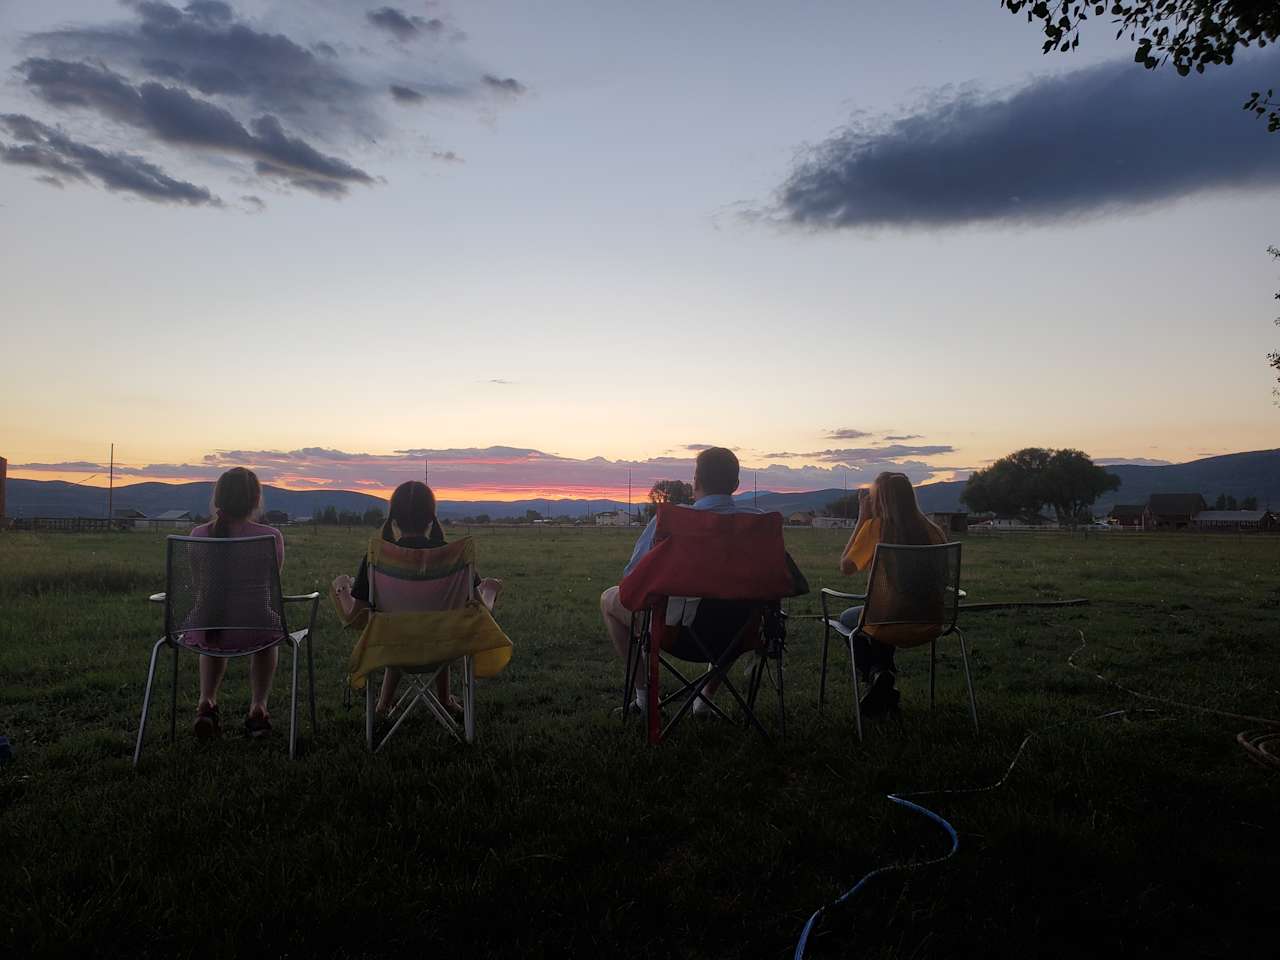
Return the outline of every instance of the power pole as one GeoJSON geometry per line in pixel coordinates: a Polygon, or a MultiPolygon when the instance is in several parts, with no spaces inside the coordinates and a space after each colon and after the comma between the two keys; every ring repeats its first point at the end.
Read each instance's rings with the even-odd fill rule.
{"type": "Polygon", "coordinates": [[[630,467],[628,470],[628,490],[627,513],[627,523],[629,526],[633,519],[632,508],[632,471],[630,467]]]}
{"type": "Polygon", "coordinates": [[[107,518],[109,522],[113,516],[113,491],[114,469],[114,444],[112,443],[110,447],[109,476],[108,501],[107,518]]]}
{"type": "Polygon", "coordinates": [[[758,509],[758,474],[753,471],[753,508],[758,509]]]}

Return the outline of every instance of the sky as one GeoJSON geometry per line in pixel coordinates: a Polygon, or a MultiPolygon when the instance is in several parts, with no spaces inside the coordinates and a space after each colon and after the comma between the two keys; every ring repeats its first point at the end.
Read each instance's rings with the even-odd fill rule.
{"type": "Polygon", "coordinates": [[[0,0],[0,339],[7,362],[0,384],[0,449],[12,476],[100,483],[114,442],[118,481],[211,479],[230,465],[250,465],[271,484],[385,491],[429,468],[443,498],[604,497],[690,473],[701,446],[729,445],[762,491],[856,486],[891,468],[922,482],[960,477],[1021,446],[1077,447],[1102,460],[1173,462],[1276,445],[1277,416],[1265,354],[1276,347],[1275,302],[1280,139],[1239,108],[1250,92],[1280,80],[1280,54],[1256,50],[1200,77],[1141,69],[1105,21],[1090,22],[1072,54],[1041,56],[1037,29],[996,2],[862,2],[737,3],[501,2],[23,2],[0,0]]]}

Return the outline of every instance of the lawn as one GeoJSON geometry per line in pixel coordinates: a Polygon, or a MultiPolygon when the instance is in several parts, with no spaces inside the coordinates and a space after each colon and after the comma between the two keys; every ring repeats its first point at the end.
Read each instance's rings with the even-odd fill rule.
{"type": "MultiPolygon", "coordinates": [[[[833,701],[819,719],[817,587],[855,585],[835,571],[841,531],[788,530],[789,546],[816,593],[793,602],[787,666],[788,737],[772,745],[736,726],[690,723],[654,750],[614,717],[621,675],[598,622],[597,598],[626,562],[635,530],[475,527],[482,573],[507,581],[496,615],[516,645],[510,668],[480,686],[479,742],[463,747],[420,717],[375,758],[364,752],[361,706],[343,708],[343,670],[353,639],[324,608],[316,642],[321,724],[297,763],[286,760],[287,669],[278,676],[272,704],[278,731],[265,745],[232,736],[247,697],[244,664],[232,664],[222,701],[227,737],[207,747],[189,737],[196,696],[194,659],[182,661],[177,747],[168,746],[167,661],[140,771],[130,768],[147,659],[161,622],[145,595],[163,588],[161,535],[0,534],[0,733],[15,741],[16,759],[0,768],[0,956],[379,956],[788,957],[807,916],[878,864],[940,854],[947,844],[939,829],[883,799],[890,790],[977,786],[998,780],[1027,731],[1073,719],[1033,740],[1005,787],[930,803],[960,830],[960,855],[939,867],[883,878],[823,920],[810,944],[810,957],[1083,956],[1275,956],[1280,776],[1251,763],[1233,738],[1247,723],[1136,700],[1093,678],[1095,671],[1150,694],[1250,714],[1280,717],[1280,537],[1013,534],[965,540],[963,581],[971,600],[1090,598],[1089,607],[968,615],[982,736],[970,730],[957,649],[941,658],[938,711],[927,711],[927,651],[901,656],[902,722],[870,722],[864,744],[854,737],[846,657],[837,656],[833,701]],[[1086,720],[1116,707],[1134,708],[1125,719],[1086,720]]],[[[335,573],[355,571],[365,531],[287,528],[286,592],[321,589],[335,573]]]]}

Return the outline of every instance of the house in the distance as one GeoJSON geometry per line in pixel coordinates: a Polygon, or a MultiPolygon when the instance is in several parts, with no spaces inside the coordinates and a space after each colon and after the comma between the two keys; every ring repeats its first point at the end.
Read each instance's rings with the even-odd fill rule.
{"type": "Polygon", "coordinates": [[[1197,517],[1208,508],[1204,497],[1198,493],[1176,493],[1172,494],[1151,494],[1144,515],[1144,528],[1151,530],[1171,530],[1186,529],[1193,526],[1197,517]]]}
{"type": "Polygon", "coordinates": [[[146,515],[142,512],[133,508],[128,507],[124,508],[115,508],[112,512],[112,525],[118,529],[127,529],[135,527],[137,521],[146,519],[146,515]]]}
{"type": "Polygon", "coordinates": [[[133,523],[134,529],[184,529],[189,530],[194,524],[194,519],[189,511],[175,509],[167,511],[153,517],[142,519],[135,519],[133,523]]]}
{"type": "Polygon", "coordinates": [[[811,511],[798,511],[789,515],[786,519],[786,524],[794,526],[812,526],[814,521],[815,514],[811,511]]]}
{"type": "Polygon", "coordinates": [[[595,521],[596,525],[607,526],[628,526],[630,519],[626,511],[607,511],[595,514],[595,521]]]}
{"type": "Polygon", "coordinates": [[[816,528],[852,528],[856,526],[857,522],[857,518],[852,518],[825,516],[815,515],[812,520],[812,526],[816,528]]]}
{"type": "Polygon", "coordinates": [[[1146,507],[1142,505],[1121,505],[1117,504],[1112,507],[1108,514],[1107,519],[1110,524],[1117,527],[1129,529],[1141,529],[1143,526],[1146,507]]]}
{"type": "Polygon", "coordinates": [[[1199,513],[1195,520],[1196,529],[1214,532],[1252,532],[1277,530],[1278,524],[1277,517],[1268,510],[1206,510],[1199,513]]]}
{"type": "Polygon", "coordinates": [[[288,524],[291,518],[287,512],[279,510],[267,510],[263,516],[263,522],[272,525],[288,524]]]}

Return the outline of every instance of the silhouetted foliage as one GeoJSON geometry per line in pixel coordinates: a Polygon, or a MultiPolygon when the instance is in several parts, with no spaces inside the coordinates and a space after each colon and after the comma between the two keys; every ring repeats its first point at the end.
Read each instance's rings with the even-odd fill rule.
{"type": "Polygon", "coordinates": [[[366,526],[381,526],[386,518],[381,508],[371,507],[364,512],[362,516],[362,523],[366,526]]]}
{"type": "Polygon", "coordinates": [[[648,494],[649,502],[646,512],[649,517],[654,516],[658,504],[667,503],[680,505],[693,503],[693,489],[690,483],[678,480],[661,480],[654,483],[648,494]]]}
{"type": "Polygon", "coordinates": [[[1053,508],[1059,521],[1072,524],[1089,519],[1088,509],[1102,493],[1117,489],[1120,485],[1120,478],[1093,464],[1092,460],[1081,451],[1070,449],[1025,448],[1000,459],[989,467],[971,474],[961,499],[974,511],[1011,515],[1030,522],[1046,505],[1053,508]]]}
{"type": "Polygon", "coordinates": [[[829,503],[825,509],[826,514],[830,516],[851,519],[859,517],[859,493],[855,491],[843,496],[829,503]]]}
{"type": "MultiPolygon", "coordinates": [[[[1025,11],[1029,22],[1038,22],[1045,37],[1042,52],[1069,52],[1079,46],[1081,25],[1091,17],[1099,18],[1109,14],[1117,28],[1116,38],[1125,37],[1135,43],[1134,61],[1151,70],[1170,62],[1180,76],[1204,72],[1207,66],[1232,65],[1237,49],[1257,45],[1260,49],[1280,38],[1280,4],[1271,0],[1139,0],[1132,2],[1097,3],[1074,0],[999,0],[1014,15],[1025,11]]],[[[1280,130],[1280,103],[1271,89],[1251,92],[1243,108],[1267,118],[1267,129],[1272,132],[1280,130]]]]}

